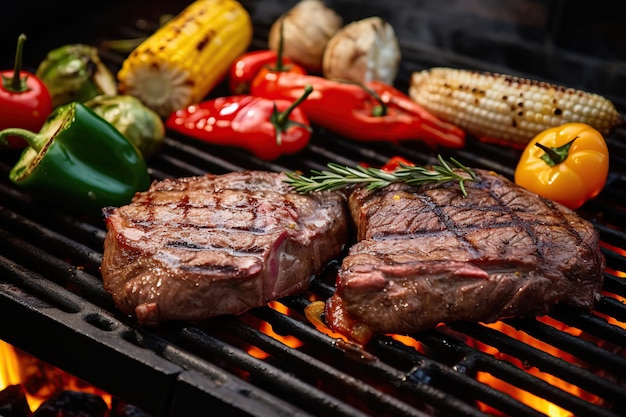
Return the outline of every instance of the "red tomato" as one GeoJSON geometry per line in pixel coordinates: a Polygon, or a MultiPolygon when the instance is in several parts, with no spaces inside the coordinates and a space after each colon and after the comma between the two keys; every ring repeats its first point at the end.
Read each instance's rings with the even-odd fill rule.
{"type": "MultiPolygon", "coordinates": [[[[21,57],[22,45],[26,38],[22,34],[18,40],[18,51],[15,69],[0,72],[1,77],[0,94],[0,130],[8,128],[23,128],[38,133],[43,124],[52,111],[52,102],[50,94],[44,83],[32,73],[21,70],[21,57]]],[[[26,142],[22,138],[8,137],[8,146],[14,148],[22,148],[26,146],[26,142]]]]}

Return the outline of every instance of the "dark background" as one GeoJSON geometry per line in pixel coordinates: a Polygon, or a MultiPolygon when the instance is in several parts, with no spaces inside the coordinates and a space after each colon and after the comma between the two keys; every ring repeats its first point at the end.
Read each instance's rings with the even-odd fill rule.
{"type": "MultiPolygon", "coordinates": [[[[613,100],[622,112],[626,109],[626,25],[620,1],[598,0],[593,1],[571,0],[438,0],[333,1],[326,2],[344,18],[344,23],[373,15],[381,16],[393,25],[403,50],[403,59],[398,81],[405,84],[412,71],[445,63],[450,66],[497,71],[526,76],[600,93],[613,100]]],[[[17,37],[22,32],[28,36],[24,57],[26,68],[36,66],[50,49],[69,43],[78,42],[95,44],[105,39],[130,37],[143,34],[165,12],[178,13],[190,1],[124,1],[90,2],[75,0],[61,0],[35,5],[24,2],[4,2],[3,7],[4,23],[0,27],[0,57],[4,67],[12,67],[17,37]]],[[[294,5],[296,0],[241,0],[256,22],[256,47],[263,47],[267,29],[276,17],[294,5]]]]}

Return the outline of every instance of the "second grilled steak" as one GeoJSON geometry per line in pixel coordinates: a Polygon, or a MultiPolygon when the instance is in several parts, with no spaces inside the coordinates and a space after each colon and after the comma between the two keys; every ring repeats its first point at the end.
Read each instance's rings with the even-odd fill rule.
{"type": "Polygon", "coordinates": [[[304,291],[308,286],[311,275],[321,270],[327,262],[339,254],[347,240],[347,218],[344,195],[332,192],[304,195],[293,192],[284,181],[284,174],[259,171],[248,171],[225,174],[163,180],[153,184],[148,191],[137,194],[129,205],[105,210],[107,232],[101,269],[105,289],[111,293],[116,304],[123,312],[136,316],[139,324],[154,325],[163,320],[197,320],[224,314],[236,314],[278,298],[304,291]]]}
{"type": "Polygon", "coordinates": [[[363,344],[375,333],[410,333],[434,327],[440,323],[465,320],[490,322],[509,316],[532,316],[546,313],[557,302],[590,309],[599,296],[605,261],[599,246],[599,236],[593,225],[568,209],[525,190],[503,177],[492,172],[476,170],[480,180],[466,183],[468,195],[464,198],[457,183],[421,186],[397,184],[375,191],[359,189],[349,196],[349,207],[358,230],[358,243],[352,246],[339,271],[336,293],[327,303],[326,316],[333,329],[363,344]]]}

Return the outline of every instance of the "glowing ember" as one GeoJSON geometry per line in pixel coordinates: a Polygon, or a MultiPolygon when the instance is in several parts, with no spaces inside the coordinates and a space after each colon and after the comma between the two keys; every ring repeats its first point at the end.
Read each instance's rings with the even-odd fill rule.
{"type": "MultiPolygon", "coordinates": [[[[507,383],[485,372],[478,372],[477,380],[493,388],[505,393],[536,410],[552,417],[575,417],[572,413],[546,400],[507,383]]],[[[556,387],[573,395],[591,402],[597,403],[601,401],[598,397],[552,375],[541,371],[524,363],[519,359],[502,353],[494,348],[475,341],[475,347],[500,359],[505,360],[556,387]]],[[[570,363],[580,363],[577,358],[546,343],[536,339],[501,322],[497,322],[485,325],[525,343],[570,363]]],[[[578,337],[582,332],[578,329],[569,327],[548,317],[544,316],[536,318],[541,322],[578,337]]],[[[488,405],[479,403],[482,410],[494,415],[500,415],[497,410],[493,410],[488,405]]]]}
{"type": "Polygon", "coordinates": [[[17,356],[12,346],[0,340],[0,390],[5,389],[7,386],[14,385],[21,383],[19,368],[19,364],[17,360],[17,356]]]}
{"type": "Polygon", "coordinates": [[[389,336],[394,339],[407,346],[415,348],[418,352],[424,353],[423,346],[420,342],[411,337],[407,336],[400,335],[394,334],[390,334],[389,336]]]}
{"type": "MultiPolygon", "coordinates": [[[[508,394],[515,398],[519,401],[528,405],[538,411],[544,413],[548,416],[553,417],[576,417],[572,413],[557,406],[542,398],[522,390],[499,379],[494,377],[490,374],[482,372],[478,372],[476,376],[478,380],[500,391],[508,394]]],[[[503,416],[505,415],[485,404],[479,402],[478,404],[482,411],[494,416],[503,416]]]]}
{"type": "MultiPolygon", "coordinates": [[[[260,323],[259,330],[269,336],[270,336],[284,344],[293,348],[297,348],[302,346],[302,342],[294,336],[277,334],[273,330],[271,324],[264,322],[260,323]]],[[[259,348],[255,346],[252,346],[246,351],[252,356],[259,359],[266,359],[269,355],[259,348]]],[[[276,301],[271,301],[268,306],[283,314],[289,315],[289,309],[284,305],[276,301]]]]}
{"type": "Polygon", "coordinates": [[[0,391],[11,385],[23,385],[30,410],[37,410],[42,403],[65,391],[74,391],[95,394],[100,396],[110,408],[112,399],[110,395],[83,381],[26,353],[0,340],[0,391]]]}

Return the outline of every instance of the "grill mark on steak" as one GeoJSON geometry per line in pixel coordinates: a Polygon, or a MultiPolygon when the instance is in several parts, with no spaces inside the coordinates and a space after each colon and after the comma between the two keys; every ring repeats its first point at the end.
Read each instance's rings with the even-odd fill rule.
{"type": "Polygon", "coordinates": [[[599,246],[599,236],[592,224],[565,207],[527,191],[498,174],[476,169],[480,181],[465,183],[469,196],[463,197],[457,183],[419,185],[395,184],[380,190],[354,189],[348,199],[350,212],[357,228],[357,242],[351,247],[338,272],[336,292],[327,302],[326,317],[332,329],[364,344],[375,333],[413,333],[444,323],[463,320],[491,322],[509,316],[533,316],[547,313],[555,303],[561,302],[589,310],[598,298],[603,276],[605,261],[599,246]]]}
{"type": "Polygon", "coordinates": [[[136,194],[131,203],[125,206],[103,210],[107,227],[101,271],[105,288],[121,311],[135,316],[141,325],[155,325],[164,320],[200,320],[222,314],[237,314],[284,296],[300,293],[307,288],[312,275],[320,271],[325,264],[340,254],[347,240],[348,225],[344,193],[330,192],[301,195],[285,184],[285,174],[259,171],[244,171],[225,174],[163,180],[152,184],[149,190],[136,194]]]}
{"type": "MultiPolygon", "coordinates": [[[[487,188],[488,187],[483,187],[487,192],[491,196],[497,201],[504,212],[511,216],[512,220],[509,224],[505,225],[508,227],[513,226],[522,227],[525,232],[532,240],[532,245],[535,249],[535,254],[542,262],[545,260],[542,248],[543,244],[536,234],[531,224],[522,220],[509,205],[505,204],[500,196],[496,195],[494,191],[487,188]]],[[[510,244],[510,240],[503,239],[502,243],[506,245],[510,244]]],[[[537,196],[543,203],[548,201],[542,197],[537,196]]],[[[552,210],[553,214],[554,210],[552,210]]]]}
{"type": "Polygon", "coordinates": [[[227,250],[233,254],[239,253],[240,254],[260,254],[263,252],[263,248],[259,247],[253,247],[236,250],[236,251],[226,246],[202,245],[184,241],[174,241],[170,242],[165,242],[164,247],[171,248],[186,249],[192,251],[220,250],[227,250]]]}
{"type": "Polygon", "coordinates": [[[436,215],[440,220],[447,230],[452,231],[459,240],[465,249],[469,251],[474,256],[478,256],[478,249],[469,241],[465,237],[463,232],[459,229],[455,227],[455,225],[445,213],[442,206],[437,204],[434,200],[427,195],[422,195],[424,196],[420,196],[436,215]]]}

